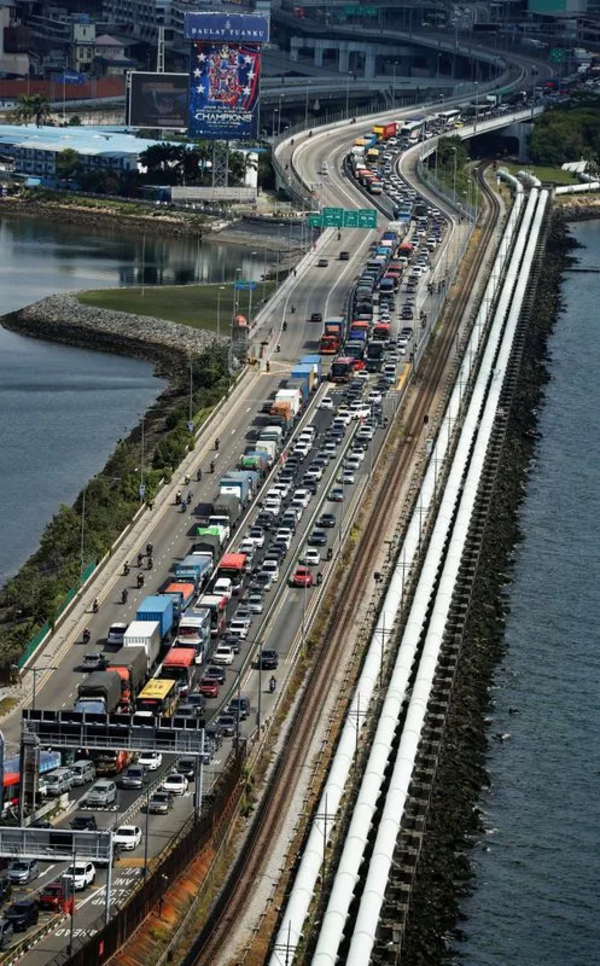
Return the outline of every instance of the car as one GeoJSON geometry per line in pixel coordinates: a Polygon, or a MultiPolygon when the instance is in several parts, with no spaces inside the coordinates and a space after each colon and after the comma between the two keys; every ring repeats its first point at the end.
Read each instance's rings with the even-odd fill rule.
{"type": "Polygon", "coordinates": [[[378,404],[378,405],[382,403],[382,393],[376,390],[372,390],[368,395],[368,399],[371,404],[378,404]]]}
{"type": "Polygon", "coordinates": [[[82,671],[101,671],[105,670],[109,663],[105,655],[100,652],[89,652],[84,655],[80,666],[82,671]]]}
{"type": "Polygon", "coordinates": [[[156,771],[162,765],[162,755],[160,752],[152,751],[143,751],[138,758],[138,764],[143,767],[148,771],[156,771]]]}
{"type": "Polygon", "coordinates": [[[313,312],[310,317],[310,322],[321,323],[323,320],[323,316],[321,312],[313,312]]]}
{"type": "Polygon", "coordinates": [[[329,459],[334,459],[337,454],[338,444],[334,441],[330,441],[325,444],[324,448],[324,452],[329,459]]]}
{"type": "Polygon", "coordinates": [[[299,456],[302,460],[306,458],[310,450],[310,445],[307,441],[303,440],[294,445],[293,454],[299,456]]]}
{"type": "Polygon", "coordinates": [[[4,913],[3,918],[10,922],[15,932],[22,932],[32,925],[36,925],[39,919],[39,910],[36,902],[32,899],[23,899],[16,902],[12,903],[4,913]]]}
{"type": "Polygon", "coordinates": [[[280,522],[283,528],[292,529],[295,533],[296,526],[301,517],[302,513],[301,509],[294,507],[288,507],[284,512],[281,518],[280,522]]]}
{"type": "Polygon", "coordinates": [[[87,794],[86,799],[86,805],[89,807],[101,807],[115,804],[117,791],[115,783],[112,780],[103,778],[98,780],[92,787],[87,794]]]}
{"type": "Polygon", "coordinates": [[[39,865],[37,859],[16,859],[11,862],[8,868],[7,873],[9,881],[14,885],[25,885],[37,878],[40,873],[39,865]]]}
{"type": "Polygon", "coordinates": [[[264,603],[261,595],[254,593],[249,595],[248,600],[248,607],[252,614],[259,614],[263,613],[264,607],[264,603]]]}
{"type": "Polygon", "coordinates": [[[234,654],[240,654],[240,638],[235,632],[231,633],[228,629],[223,636],[221,640],[221,645],[229,646],[233,650],[234,654]]]}
{"type": "Polygon", "coordinates": [[[335,486],[327,495],[327,499],[332,502],[344,502],[345,496],[343,488],[339,486],[335,486]]]}
{"type": "Polygon", "coordinates": [[[350,252],[346,250],[342,250],[339,254],[339,260],[344,261],[348,261],[350,258],[350,252]]]}
{"type": "Polygon", "coordinates": [[[279,661],[279,655],[275,650],[263,649],[258,658],[255,666],[263,670],[273,670],[277,669],[279,661]]]}
{"type": "Polygon", "coordinates": [[[254,556],[256,548],[254,543],[250,541],[245,538],[241,542],[238,548],[238,552],[246,555],[248,564],[253,562],[254,556]]]}
{"type": "Polygon", "coordinates": [[[282,500],[281,496],[279,494],[275,495],[267,496],[265,499],[262,507],[263,511],[268,511],[275,515],[279,514],[281,510],[281,504],[282,500]]]}
{"type": "Polygon", "coordinates": [[[295,491],[292,501],[292,505],[294,505],[294,501],[296,501],[296,505],[300,505],[304,508],[306,508],[310,502],[311,498],[310,492],[305,488],[300,488],[295,491]]]}
{"type": "Polygon", "coordinates": [[[146,779],[145,770],[141,765],[137,764],[135,765],[130,765],[120,777],[119,783],[121,788],[126,789],[139,789],[143,788],[146,779]]]}
{"type": "Polygon", "coordinates": [[[359,468],[365,457],[364,452],[356,450],[354,451],[346,458],[344,466],[344,471],[356,472],[359,468]]]}
{"type": "Polygon", "coordinates": [[[231,599],[233,591],[233,585],[231,579],[226,577],[221,577],[216,580],[213,586],[212,594],[225,597],[229,600],[231,599]]]}
{"type": "Polygon", "coordinates": [[[253,545],[259,548],[263,548],[265,541],[265,533],[261,526],[254,526],[250,528],[249,532],[244,539],[249,542],[251,541],[253,545]]]}
{"type": "Polygon", "coordinates": [[[167,814],[173,808],[173,796],[167,791],[163,791],[159,790],[152,795],[148,803],[148,812],[155,814],[167,814]]]}
{"type": "Polygon", "coordinates": [[[333,410],[334,406],[333,399],[329,396],[324,396],[321,400],[318,407],[320,410],[329,411],[333,410]]]}
{"type": "Polygon", "coordinates": [[[358,370],[353,373],[353,378],[364,382],[368,381],[369,375],[365,370],[358,370]]]}
{"type": "Polygon", "coordinates": [[[370,414],[370,405],[364,402],[355,402],[351,404],[351,412],[354,419],[363,419],[367,418],[370,414]]]}
{"type": "Polygon", "coordinates": [[[227,713],[235,717],[236,719],[245,720],[249,717],[250,711],[250,699],[242,694],[231,699],[227,707],[227,713]]]}
{"type": "Polygon", "coordinates": [[[179,704],[173,716],[175,718],[195,718],[199,714],[196,706],[185,701],[179,704]]]}
{"type": "Polygon", "coordinates": [[[0,918],[0,950],[7,949],[12,943],[14,935],[14,928],[12,923],[8,920],[4,918],[0,918]]]}
{"type": "Polygon", "coordinates": [[[69,912],[72,901],[71,889],[64,883],[57,880],[49,883],[43,887],[36,897],[38,908],[43,911],[52,912],[69,912]]]}
{"type": "Polygon", "coordinates": [[[319,529],[315,528],[310,533],[307,539],[308,546],[325,546],[327,543],[327,534],[323,529],[319,529]]]}
{"type": "Polygon", "coordinates": [[[95,816],[93,815],[82,815],[84,814],[74,816],[70,823],[70,826],[73,831],[97,831],[98,828],[95,816]]]}
{"type": "Polygon", "coordinates": [[[292,529],[286,527],[282,527],[277,530],[275,536],[276,541],[284,543],[289,550],[294,535],[292,529]]]}
{"type": "Polygon", "coordinates": [[[333,426],[337,423],[341,424],[345,427],[351,423],[352,419],[350,408],[345,406],[340,406],[337,414],[333,422],[333,426]]]}
{"type": "Polygon", "coordinates": [[[288,546],[282,541],[275,540],[270,546],[268,551],[269,557],[278,561],[279,562],[284,559],[288,551],[288,546]]]}
{"type": "Polygon", "coordinates": [[[216,649],[212,657],[215,664],[226,666],[232,665],[234,660],[234,652],[231,646],[227,645],[219,645],[216,649]]]}
{"type": "Polygon", "coordinates": [[[271,590],[273,583],[272,575],[263,571],[261,571],[254,576],[250,586],[250,592],[265,593],[271,590]]]}
{"type": "Polygon", "coordinates": [[[274,523],[275,518],[273,514],[265,510],[266,511],[262,510],[257,514],[256,521],[262,529],[268,530],[272,528],[274,523]]]}
{"type": "Polygon", "coordinates": [[[238,639],[245,640],[248,635],[249,627],[252,620],[238,619],[237,614],[235,618],[230,622],[228,630],[228,635],[237,637],[238,639]]]}
{"type": "Polygon", "coordinates": [[[140,827],[133,825],[121,825],[113,834],[113,843],[117,845],[123,850],[128,851],[136,849],[140,844],[142,840],[142,831],[140,827]]]}
{"type": "Polygon", "coordinates": [[[174,795],[183,796],[188,789],[188,781],[185,776],[176,772],[168,774],[162,784],[161,789],[174,795]]]}
{"type": "Polygon", "coordinates": [[[196,772],[196,758],[180,758],[176,765],[176,771],[183,776],[190,782],[195,780],[196,772]]]}
{"type": "Polygon", "coordinates": [[[339,480],[343,485],[351,485],[355,483],[355,479],[354,472],[350,469],[344,469],[344,470],[339,480]]]}
{"type": "Polygon", "coordinates": [[[328,266],[329,263],[327,258],[320,258],[317,263],[317,267],[323,268],[328,266]]]}
{"type": "Polygon", "coordinates": [[[203,677],[200,682],[199,689],[201,695],[206,698],[217,698],[219,694],[219,682],[213,678],[203,677]]]}
{"type": "Polygon", "coordinates": [[[279,481],[272,486],[266,495],[269,496],[275,496],[282,500],[286,499],[289,494],[290,488],[290,482],[284,481],[279,481]]]}
{"type": "Polygon", "coordinates": [[[313,576],[308,566],[303,566],[299,565],[295,569],[290,578],[289,583],[291,587],[303,587],[308,588],[313,586],[313,576]]]}
{"type": "Polygon", "coordinates": [[[74,891],[81,891],[94,884],[96,876],[96,870],[94,864],[90,861],[76,861],[67,867],[66,871],[62,874],[62,879],[65,883],[70,884],[74,891]]]}
{"type": "Polygon", "coordinates": [[[317,527],[322,528],[331,528],[335,527],[336,523],[336,518],[334,514],[330,513],[323,513],[317,521],[317,527]]]}
{"type": "Polygon", "coordinates": [[[308,567],[319,565],[321,562],[321,555],[318,549],[313,547],[306,547],[301,559],[301,563],[308,567]]]}
{"type": "Polygon", "coordinates": [[[217,725],[221,730],[224,737],[233,737],[237,734],[238,728],[238,717],[231,714],[223,713],[217,719],[217,725]]]}

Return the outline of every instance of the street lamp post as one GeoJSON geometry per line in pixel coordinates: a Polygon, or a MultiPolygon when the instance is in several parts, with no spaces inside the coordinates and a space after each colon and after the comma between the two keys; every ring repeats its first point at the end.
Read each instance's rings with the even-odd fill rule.
{"type": "Polygon", "coordinates": [[[443,56],[441,52],[437,53],[436,60],[436,80],[438,79],[440,75],[440,71],[439,67],[440,57],[443,56]]]}
{"type": "Polygon", "coordinates": [[[39,666],[33,667],[31,669],[33,676],[32,710],[36,710],[37,679],[37,674],[49,671],[53,671],[59,669],[55,666],[39,666]]]}
{"type": "Polygon", "coordinates": [[[82,500],[81,529],[80,554],[80,576],[83,576],[84,566],[84,550],[85,516],[85,508],[87,487],[85,487],[83,491],[82,500]]]}
{"type": "Polygon", "coordinates": [[[347,120],[349,117],[349,99],[350,81],[351,73],[349,72],[347,73],[346,88],[346,99],[345,116],[347,120]]]}
{"type": "Polygon", "coordinates": [[[261,725],[262,721],[261,717],[262,707],[262,660],[263,646],[262,639],[259,643],[259,659],[258,668],[259,674],[258,691],[257,714],[257,726],[259,738],[260,738],[261,725]]]}
{"type": "Polygon", "coordinates": [[[274,142],[276,135],[275,125],[276,121],[276,116],[279,112],[277,107],[273,109],[272,122],[272,137],[274,142]]]}
{"type": "Polygon", "coordinates": [[[393,105],[395,108],[396,92],[396,69],[398,65],[398,62],[394,61],[392,66],[393,66],[392,94],[393,105]]]}
{"type": "MultiPolygon", "coordinates": [[[[250,327],[252,323],[252,299],[253,289],[252,287],[254,283],[250,279],[249,289],[248,312],[248,327],[250,327]]],[[[256,257],[258,252],[254,251],[250,253],[252,257],[256,257]]]]}
{"type": "Polygon", "coordinates": [[[453,186],[453,201],[456,205],[456,189],[457,167],[457,147],[452,147],[451,149],[454,155],[454,163],[453,186]]]}
{"type": "Polygon", "coordinates": [[[478,132],[477,131],[478,114],[479,100],[479,83],[476,79],[475,84],[475,114],[474,129],[474,133],[478,132]]]}
{"type": "Polygon", "coordinates": [[[308,128],[308,114],[309,92],[309,88],[311,81],[307,81],[307,87],[305,93],[305,128],[308,128]]]}
{"type": "Polygon", "coordinates": [[[221,321],[221,292],[225,290],[225,286],[219,286],[217,296],[217,337],[220,337],[221,321]]]}

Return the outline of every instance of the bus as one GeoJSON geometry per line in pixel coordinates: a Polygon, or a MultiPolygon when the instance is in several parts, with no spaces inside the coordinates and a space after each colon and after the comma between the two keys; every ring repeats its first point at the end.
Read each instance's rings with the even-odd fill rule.
{"type": "Polygon", "coordinates": [[[336,383],[343,383],[351,381],[355,367],[355,361],[352,357],[340,356],[332,364],[330,372],[330,380],[336,383]]]}
{"type": "Polygon", "coordinates": [[[403,139],[408,141],[410,146],[411,145],[418,143],[422,137],[425,123],[425,117],[418,117],[416,118],[410,118],[405,121],[400,129],[399,136],[403,139]]]}
{"type": "Polygon", "coordinates": [[[194,608],[182,617],[179,623],[175,645],[179,648],[188,648],[194,650],[195,664],[201,664],[204,660],[211,636],[211,613],[209,609],[204,607],[194,608]]]}
{"type": "Polygon", "coordinates": [[[211,615],[211,637],[218,637],[224,630],[226,625],[227,609],[227,597],[220,595],[209,594],[202,596],[198,602],[198,606],[209,610],[211,615]]]}
{"type": "Polygon", "coordinates": [[[458,109],[451,109],[439,113],[438,117],[446,129],[454,127],[455,123],[461,119],[461,111],[458,109]]]}
{"type": "Polygon", "coordinates": [[[365,343],[361,341],[351,340],[344,345],[344,353],[346,356],[354,359],[354,368],[356,372],[365,368],[364,355],[365,357],[365,343]]]}
{"type": "Polygon", "coordinates": [[[172,647],[167,653],[162,663],[157,670],[154,676],[158,681],[173,681],[176,685],[179,698],[193,690],[197,674],[194,651],[190,648],[172,647]]]}
{"type": "Polygon", "coordinates": [[[136,702],[136,713],[148,716],[172,716],[176,708],[179,695],[175,680],[152,678],[147,683],[138,696],[136,702]]]}
{"type": "Polygon", "coordinates": [[[245,554],[241,553],[227,553],[222,558],[218,566],[217,574],[217,578],[229,578],[232,582],[234,594],[239,594],[242,583],[247,570],[247,558],[245,554]]]}

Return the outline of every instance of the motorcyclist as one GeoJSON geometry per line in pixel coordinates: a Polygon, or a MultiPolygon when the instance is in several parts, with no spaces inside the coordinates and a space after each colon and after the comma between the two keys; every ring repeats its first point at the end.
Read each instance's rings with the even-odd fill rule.
{"type": "Polygon", "coordinates": [[[153,566],[153,560],[152,556],[149,555],[147,559],[147,568],[148,570],[152,570],[153,566]]]}
{"type": "Polygon", "coordinates": [[[189,506],[192,502],[193,498],[193,493],[191,489],[190,489],[187,494],[187,503],[189,506]]]}
{"type": "Polygon", "coordinates": [[[285,319],[282,324],[282,329],[284,332],[287,331],[287,322],[285,319]]]}
{"type": "Polygon", "coordinates": [[[215,451],[218,451],[220,446],[220,439],[218,436],[215,441],[215,447],[214,445],[215,451]]]}
{"type": "Polygon", "coordinates": [[[123,573],[126,577],[130,572],[130,566],[128,561],[126,560],[124,564],[123,571],[123,573]]]}
{"type": "Polygon", "coordinates": [[[142,566],[143,560],[143,554],[141,551],[138,555],[137,560],[137,565],[139,569],[142,566]]]}
{"type": "Polygon", "coordinates": [[[333,557],[333,548],[329,547],[327,551],[327,560],[331,560],[333,557]]]}
{"type": "Polygon", "coordinates": [[[323,578],[323,576],[321,572],[318,572],[316,580],[317,585],[318,585],[322,584],[323,578]]]}
{"type": "Polygon", "coordinates": [[[176,505],[179,505],[181,502],[181,490],[177,490],[175,499],[176,503],[176,505]]]}
{"type": "Polygon", "coordinates": [[[99,610],[99,602],[98,598],[95,598],[93,602],[92,609],[94,614],[97,614],[99,610]]]}
{"type": "Polygon", "coordinates": [[[128,600],[128,592],[127,588],[124,588],[122,592],[121,599],[122,604],[126,604],[128,600]]]}
{"type": "Polygon", "coordinates": [[[185,485],[189,485],[190,481],[190,476],[187,474],[185,474],[184,479],[184,483],[185,485]]]}
{"type": "Polygon", "coordinates": [[[293,303],[291,306],[291,314],[295,314],[296,310],[296,307],[293,303]]]}
{"type": "Polygon", "coordinates": [[[272,675],[269,681],[269,689],[270,693],[274,693],[276,689],[277,683],[276,679],[274,675],[272,675]]]}
{"type": "Polygon", "coordinates": [[[181,512],[185,512],[187,507],[187,503],[184,501],[182,501],[181,504],[181,512]]]}
{"type": "Polygon", "coordinates": [[[139,573],[137,577],[137,587],[141,589],[144,585],[144,577],[143,573],[139,573]]]}
{"type": "Polygon", "coordinates": [[[149,541],[146,546],[146,554],[150,556],[153,554],[153,544],[149,541]]]}
{"type": "Polygon", "coordinates": [[[202,469],[200,468],[198,468],[196,476],[198,482],[202,481],[202,469]]]}
{"type": "Polygon", "coordinates": [[[91,638],[91,634],[90,629],[86,627],[83,631],[82,638],[84,644],[87,645],[89,642],[91,638]]]}
{"type": "Polygon", "coordinates": [[[210,472],[211,474],[214,473],[215,468],[215,464],[214,461],[211,461],[210,464],[210,472]]]}

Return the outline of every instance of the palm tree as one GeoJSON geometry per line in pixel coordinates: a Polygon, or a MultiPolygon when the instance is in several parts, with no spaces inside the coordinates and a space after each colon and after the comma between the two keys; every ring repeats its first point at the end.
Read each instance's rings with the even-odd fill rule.
{"type": "Polygon", "coordinates": [[[48,120],[52,113],[49,100],[45,95],[39,94],[35,94],[32,99],[33,103],[33,114],[35,118],[36,126],[40,127],[44,122],[48,120]]]}
{"type": "Polygon", "coordinates": [[[50,103],[45,95],[39,94],[30,95],[26,94],[19,97],[17,106],[11,113],[12,119],[17,123],[22,123],[27,125],[33,116],[37,127],[41,126],[51,115],[50,103]]]}

